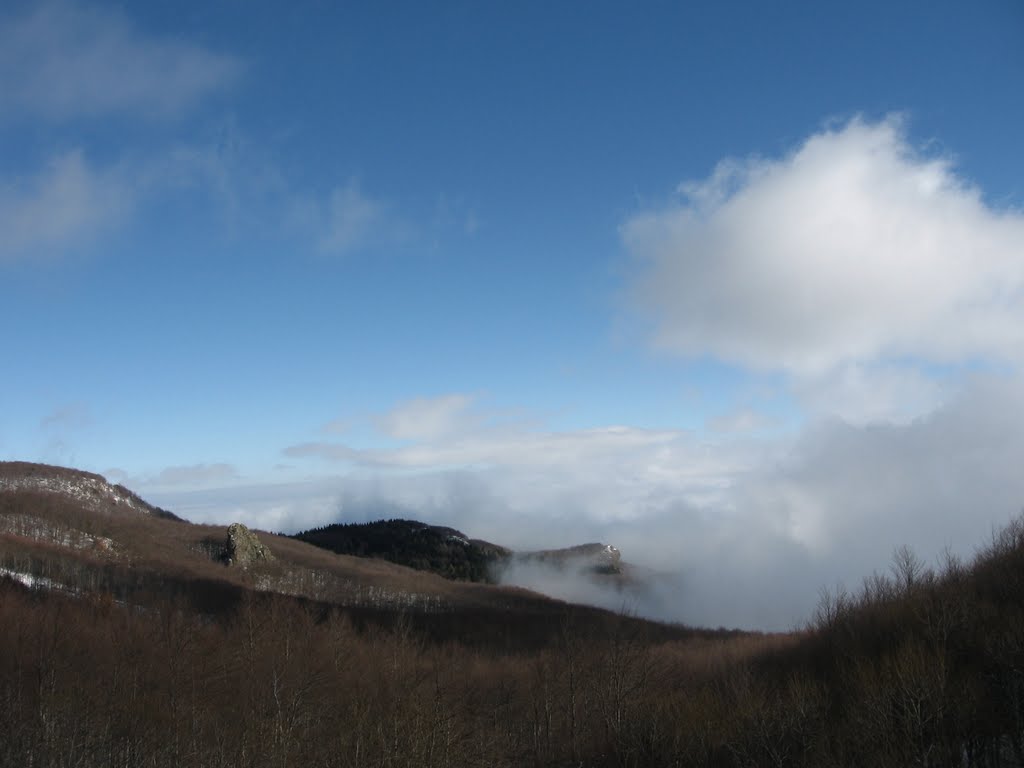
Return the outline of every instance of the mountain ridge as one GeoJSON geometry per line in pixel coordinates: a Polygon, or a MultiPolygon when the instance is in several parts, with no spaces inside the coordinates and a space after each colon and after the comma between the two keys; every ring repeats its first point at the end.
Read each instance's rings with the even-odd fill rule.
{"type": "Polygon", "coordinates": [[[596,542],[555,549],[528,551],[517,551],[485,540],[472,538],[458,529],[400,518],[354,523],[335,523],[295,533],[291,537],[340,554],[383,559],[457,580],[485,583],[499,583],[502,572],[512,567],[535,564],[547,566],[556,571],[579,572],[595,576],[624,577],[629,566],[622,562],[619,550],[612,545],[596,542]]]}
{"type": "MultiPolygon", "coordinates": [[[[556,629],[549,618],[567,612],[591,618],[609,613],[599,608],[567,602],[522,587],[455,580],[381,559],[337,554],[294,538],[258,530],[246,531],[248,548],[263,549],[270,556],[238,559],[237,526],[194,524],[146,502],[127,489],[107,482],[100,475],[73,469],[26,462],[0,462],[0,574],[25,584],[43,585],[72,594],[109,594],[124,604],[149,600],[147,595],[169,589],[206,610],[225,601],[232,604],[248,592],[275,594],[382,617],[405,611],[440,635],[465,622],[451,618],[460,614],[488,616],[465,636],[503,634],[510,638],[527,634],[548,635],[556,629]]],[[[455,545],[460,531],[417,523],[415,528],[446,536],[455,545]]]]}
{"type": "Polygon", "coordinates": [[[81,470],[53,465],[18,461],[0,462],[0,491],[26,491],[62,495],[74,497],[93,511],[109,513],[120,507],[166,519],[182,520],[169,511],[148,503],[123,485],[112,483],[101,475],[81,470]]]}

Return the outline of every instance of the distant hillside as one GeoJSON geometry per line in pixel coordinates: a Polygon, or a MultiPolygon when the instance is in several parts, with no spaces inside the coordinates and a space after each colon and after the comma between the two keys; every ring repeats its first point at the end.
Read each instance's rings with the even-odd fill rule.
{"type": "MultiPolygon", "coordinates": [[[[520,728],[527,705],[516,687],[532,657],[573,638],[626,637],[648,650],[671,642],[718,643],[741,635],[696,631],[559,601],[522,589],[456,581],[378,559],[335,554],[301,541],[233,525],[213,526],[185,522],[91,473],[14,461],[0,467],[0,677],[0,766],[131,764],[163,768],[274,765],[512,766],[524,764],[523,734],[511,733],[512,745],[501,744],[499,731],[479,729],[498,718],[520,728]]],[[[460,535],[450,529],[432,529],[423,540],[443,534],[454,548],[460,535]]]]}
{"type": "Polygon", "coordinates": [[[297,533],[293,538],[341,554],[382,559],[419,570],[428,571],[450,579],[477,582],[492,582],[493,566],[511,555],[511,550],[479,539],[470,539],[458,530],[402,519],[392,519],[366,523],[334,524],[297,533]]]}
{"type": "Polygon", "coordinates": [[[16,462],[0,462],[0,491],[16,491],[45,494],[75,501],[90,511],[106,514],[117,514],[127,512],[137,512],[166,519],[181,520],[177,516],[166,510],[150,505],[124,486],[110,483],[100,475],[79,470],[43,464],[16,462]]]}
{"type": "Polygon", "coordinates": [[[293,538],[339,554],[381,559],[455,580],[495,584],[507,569],[521,566],[542,565],[556,572],[588,574],[599,579],[611,579],[617,584],[637,581],[635,572],[622,562],[619,550],[613,546],[600,543],[591,543],[559,549],[520,552],[486,541],[471,538],[456,529],[403,519],[392,519],[363,523],[333,524],[295,534],[293,538]]]}
{"type": "Polygon", "coordinates": [[[527,563],[536,562],[562,569],[567,568],[586,570],[598,575],[618,576],[624,574],[624,565],[621,560],[621,553],[616,547],[600,543],[588,543],[567,548],[520,553],[516,558],[521,562],[527,563]]]}
{"type": "MultiPolygon", "coordinates": [[[[469,540],[456,530],[399,520],[365,529],[380,533],[379,541],[368,536],[364,555],[400,541],[407,554],[419,552],[408,560],[427,569],[420,571],[382,557],[340,555],[298,539],[249,530],[238,524],[217,526],[193,524],[146,502],[131,491],[89,472],[26,462],[0,462],[0,578],[69,595],[108,596],[122,604],[145,604],[159,596],[183,600],[202,613],[229,610],[252,591],[313,602],[386,624],[400,616],[436,638],[457,636],[464,642],[501,642],[516,648],[549,642],[559,629],[554,617],[572,614],[580,622],[604,621],[607,611],[566,603],[525,589],[471,582],[484,579],[485,564],[509,552],[488,542],[469,540]],[[449,574],[447,579],[429,569],[449,574]]],[[[656,635],[674,636],[683,630],[637,620],[656,635]]]]}

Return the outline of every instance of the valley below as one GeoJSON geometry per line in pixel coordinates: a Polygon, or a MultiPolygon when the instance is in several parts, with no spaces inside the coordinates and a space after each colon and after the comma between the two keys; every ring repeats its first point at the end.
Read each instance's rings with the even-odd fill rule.
{"type": "Polygon", "coordinates": [[[3,462],[0,473],[0,765],[322,766],[1007,766],[1024,764],[1024,522],[1011,523],[968,563],[951,558],[936,568],[925,567],[908,549],[898,549],[891,573],[869,577],[858,592],[826,591],[812,621],[788,633],[765,633],[690,627],[556,599],[503,581],[509,569],[539,569],[630,593],[645,581],[610,543],[519,553],[451,529],[409,520],[330,526],[286,537],[244,527],[191,524],[95,474],[38,464],[3,462]]]}

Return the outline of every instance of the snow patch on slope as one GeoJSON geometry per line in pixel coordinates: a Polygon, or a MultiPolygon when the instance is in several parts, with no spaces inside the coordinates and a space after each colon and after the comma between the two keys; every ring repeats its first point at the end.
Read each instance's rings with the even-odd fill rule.
{"type": "Polygon", "coordinates": [[[41,472],[16,476],[0,476],[0,491],[27,491],[57,494],[75,500],[91,511],[98,512],[108,512],[112,506],[148,515],[153,514],[155,509],[122,486],[112,485],[99,475],[76,474],[65,476],[41,472]]]}

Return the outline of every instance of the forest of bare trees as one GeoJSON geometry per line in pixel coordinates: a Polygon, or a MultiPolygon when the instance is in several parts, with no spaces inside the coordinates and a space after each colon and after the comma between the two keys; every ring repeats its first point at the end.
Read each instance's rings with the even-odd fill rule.
{"type": "Polygon", "coordinates": [[[859,592],[824,594],[813,627],[784,636],[694,632],[686,636],[660,635],[643,622],[600,612],[544,618],[545,626],[524,624],[518,639],[471,629],[489,614],[440,617],[407,612],[371,614],[290,597],[238,590],[202,607],[179,588],[138,592],[130,603],[113,598],[117,590],[74,595],[0,579],[0,765],[16,766],[597,766],[1011,766],[1024,764],[1024,525],[1015,522],[968,565],[950,557],[934,572],[905,549],[897,551],[892,573],[869,578],[859,592]]]}

